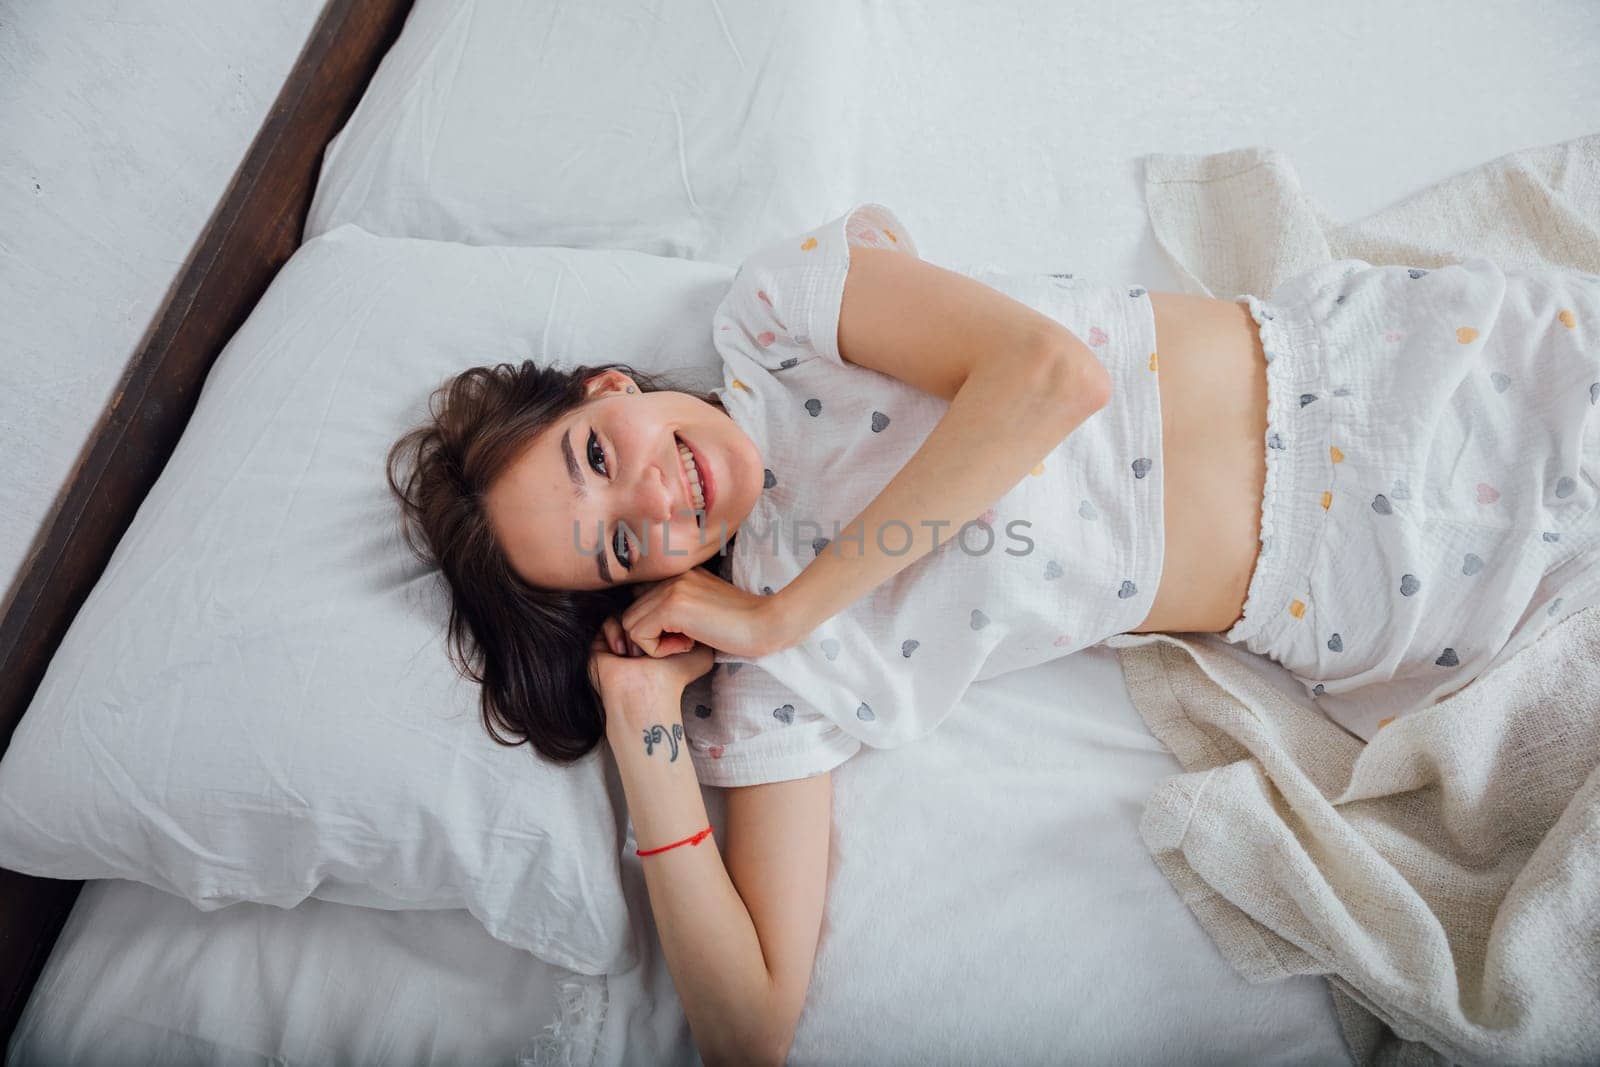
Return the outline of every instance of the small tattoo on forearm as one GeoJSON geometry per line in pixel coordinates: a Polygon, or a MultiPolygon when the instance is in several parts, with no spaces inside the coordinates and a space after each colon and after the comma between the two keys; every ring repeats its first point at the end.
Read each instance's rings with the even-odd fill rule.
{"type": "Polygon", "coordinates": [[[643,731],[643,738],[647,756],[653,754],[654,746],[662,743],[664,737],[670,742],[671,750],[670,762],[675,761],[679,751],[679,742],[683,735],[681,723],[673,723],[669,733],[662,724],[656,724],[643,731]]]}

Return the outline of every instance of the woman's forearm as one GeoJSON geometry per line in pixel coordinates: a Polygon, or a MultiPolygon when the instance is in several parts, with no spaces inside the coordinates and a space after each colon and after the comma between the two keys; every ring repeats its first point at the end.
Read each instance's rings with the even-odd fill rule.
{"type": "MultiPolygon", "coordinates": [[[[650,902],[668,967],[702,1059],[707,1063],[771,1063],[790,1036],[775,1033],[772,985],[754,923],[730,877],[713,835],[641,858],[650,902]]],[[[691,836],[709,825],[706,808],[682,730],[679,701],[660,696],[626,707],[607,706],[608,739],[618,765],[639,849],[650,850],[691,836]]]]}
{"type": "Polygon", "coordinates": [[[1060,441],[1109,400],[1110,374],[1086,345],[1074,338],[1062,349],[982,363],[971,372],[922,446],[870,504],[798,576],[771,598],[785,638],[792,644],[925,554],[947,539],[1027,476],[1060,441]]]}

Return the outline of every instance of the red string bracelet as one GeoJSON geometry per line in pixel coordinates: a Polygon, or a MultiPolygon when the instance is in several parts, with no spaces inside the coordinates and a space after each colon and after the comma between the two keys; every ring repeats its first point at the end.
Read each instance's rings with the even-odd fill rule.
{"type": "Polygon", "coordinates": [[[636,855],[643,856],[662,852],[675,847],[686,844],[696,845],[707,836],[712,833],[712,828],[709,824],[705,829],[689,837],[673,843],[650,850],[636,850],[636,855]]]}

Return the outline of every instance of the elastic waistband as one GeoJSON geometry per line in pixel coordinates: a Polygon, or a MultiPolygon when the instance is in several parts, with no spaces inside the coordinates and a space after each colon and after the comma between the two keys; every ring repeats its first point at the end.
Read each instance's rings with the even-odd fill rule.
{"type": "Polygon", "coordinates": [[[1135,593],[1125,599],[1107,600],[1108,614],[1099,634],[1118,634],[1132,629],[1147,618],[1165,568],[1165,551],[1163,433],[1154,306],[1145,287],[1138,285],[1102,286],[1095,290],[1099,321],[1105,321],[1112,339],[1095,350],[1109,373],[1116,417],[1101,420],[1100,431],[1108,434],[1108,457],[1119,457],[1118,470],[1101,475],[1114,490],[1111,498],[1118,501],[1127,522],[1122,577],[1130,580],[1135,593]],[[1143,473],[1131,478],[1126,466],[1140,456],[1155,462],[1143,464],[1143,473]]]}
{"type": "Polygon", "coordinates": [[[1244,303],[1257,323],[1267,363],[1267,415],[1265,483],[1262,504],[1259,553],[1240,620],[1222,636],[1229,643],[1244,642],[1255,651],[1270,644],[1280,629],[1296,618],[1290,609],[1301,594],[1326,526],[1328,492],[1332,482],[1333,410],[1339,398],[1329,394],[1327,352],[1313,289],[1292,286],[1276,290],[1271,301],[1240,293],[1234,302],[1244,303]]]}

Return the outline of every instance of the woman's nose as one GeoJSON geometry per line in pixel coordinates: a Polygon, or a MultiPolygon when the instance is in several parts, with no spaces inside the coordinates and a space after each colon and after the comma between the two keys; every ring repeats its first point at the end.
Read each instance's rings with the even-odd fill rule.
{"type": "Polygon", "coordinates": [[[635,504],[641,519],[654,523],[670,523],[673,517],[672,513],[674,497],[670,482],[659,466],[650,466],[643,472],[636,487],[636,497],[635,504]]]}

